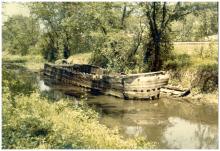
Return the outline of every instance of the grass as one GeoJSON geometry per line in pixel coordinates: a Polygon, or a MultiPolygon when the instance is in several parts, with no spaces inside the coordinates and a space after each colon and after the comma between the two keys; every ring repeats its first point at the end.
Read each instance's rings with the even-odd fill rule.
{"type": "Polygon", "coordinates": [[[88,64],[91,57],[92,53],[88,52],[90,53],[81,53],[73,55],[68,58],[68,60],[70,63],[83,64],[88,64]]]}
{"type": "Polygon", "coordinates": [[[2,128],[3,132],[2,141],[2,145],[3,149],[111,149],[128,149],[151,148],[155,147],[155,144],[147,142],[143,138],[129,139],[122,137],[117,129],[110,129],[99,123],[97,113],[88,107],[81,101],[76,104],[72,101],[67,99],[61,99],[56,102],[51,102],[45,98],[40,96],[39,92],[35,92],[29,95],[31,96],[19,95],[12,97],[9,87],[7,87],[8,81],[4,81],[5,85],[3,92],[3,119],[2,128]]]}
{"type": "Polygon", "coordinates": [[[24,66],[29,69],[32,70],[34,70],[39,71],[37,70],[42,69],[45,61],[41,55],[28,55],[24,56],[16,55],[12,55],[7,53],[3,53],[2,59],[2,63],[11,63],[18,64],[24,66]]]}
{"type": "MultiPolygon", "coordinates": [[[[218,62],[218,45],[215,43],[200,43],[196,44],[174,44],[174,48],[173,52],[177,55],[186,54],[190,56],[191,58],[192,63],[192,67],[196,67],[202,64],[212,64],[218,62]],[[212,59],[209,58],[210,54],[212,59]],[[203,56],[201,56],[201,51],[202,53],[203,56]]],[[[39,55],[26,55],[28,56],[11,55],[4,52],[3,53],[3,63],[6,62],[10,62],[19,63],[23,64],[30,69],[38,69],[43,67],[44,59],[39,55]]],[[[75,54],[69,57],[68,60],[71,63],[84,64],[88,64],[92,54],[91,52],[87,53],[83,53],[75,54]]]]}
{"type": "Polygon", "coordinates": [[[196,68],[202,65],[209,64],[213,64],[218,63],[218,44],[216,43],[210,42],[212,43],[207,43],[189,44],[174,44],[174,50],[173,52],[177,55],[185,54],[189,55],[191,59],[190,58],[192,65],[187,67],[190,68],[196,68]]]}
{"type": "Polygon", "coordinates": [[[209,46],[213,47],[210,45],[214,45],[212,46],[216,48],[219,46],[216,43],[212,42],[208,43],[191,43],[193,44],[187,43],[174,43],[174,52],[179,53],[177,54],[182,54],[195,55],[199,54],[201,49],[206,50],[207,50],[211,47],[209,46]]]}

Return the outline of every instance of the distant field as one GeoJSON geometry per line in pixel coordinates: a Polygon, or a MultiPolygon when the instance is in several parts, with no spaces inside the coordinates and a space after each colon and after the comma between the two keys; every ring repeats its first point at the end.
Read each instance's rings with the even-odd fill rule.
{"type": "Polygon", "coordinates": [[[185,54],[183,53],[190,55],[200,55],[201,51],[206,52],[204,53],[209,53],[206,51],[209,51],[211,53],[215,53],[219,52],[215,50],[218,50],[218,43],[214,42],[175,42],[174,45],[174,52],[178,54],[185,54]]]}
{"type": "Polygon", "coordinates": [[[203,65],[208,65],[208,64],[212,65],[218,63],[218,43],[214,42],[177,42],[175,43],[174,44],[174,53],[178,55],[185,54],[189,55],[190,56],[191,64],[188,68],[193,67],[197,68],[198,66],[203,65]]]}

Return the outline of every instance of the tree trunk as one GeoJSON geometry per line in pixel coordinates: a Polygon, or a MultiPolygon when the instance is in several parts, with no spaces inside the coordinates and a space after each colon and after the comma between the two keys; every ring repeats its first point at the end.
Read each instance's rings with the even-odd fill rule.
{"type": "Polygon", "coordinates": [[[64,59],[66,59],[70,56],[70,52],[69,48],[67,44],[64,44],[64,52],[63,56],[64,54],[64,59]]]}
{"type": "Polygon", "coordinates": [[[123,8],[123,11],[121,21],[121,29],[125,29],[125,24],[124,23],[126,16],[126,10],[127,8],[126,3],[123,8]]]}
{"type": "Polygon", "coordinates": [[[155,47],[154,52],[155,50],[154,55],[154,61],[152,71],[156,71],[160,70],[160,42],[155,42],[155,47]]]}

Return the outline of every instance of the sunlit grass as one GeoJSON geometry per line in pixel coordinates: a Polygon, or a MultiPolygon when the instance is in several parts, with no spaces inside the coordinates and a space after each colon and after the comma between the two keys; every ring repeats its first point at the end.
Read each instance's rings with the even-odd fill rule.
{"type": "Polygon", "coordinates": [[[213,49],[217,49],[218,47],[218,43],[212,42],[208,43],[191,43],[193,44],[187,43],[174,43],[174,52],[178,54],[182,54],[195,55],[200,55],[201,50],[206,51],[206,52],[213,48],[213,49]]]}
{"type": "Polygon", "coordinates": [[[70,56],[68,59],[69,62],[75,64],[73,63],[78,64],[88,64],[91,57],[92,53],[88,52],[90,53],[81,53],[70,56]]]}
{"type": "Polygon", "coordinates": [[[5,53],[3,53],[2,60],[3,63],[14,63],[22,65],[26,67],[31,70],[36,70],[43,69],[44,63],[45,61],[41,55],[28,55],[24,56],[18,55],[13,55],[5,53]]]}
{"type": "Polygon", "coordinates": [[[11,97],[8,87],[4,87],[3,98],[3,149],[30,149],[34,148],[43,149],[104,149],[114,149],[151,148],[155,147],[155,143],[146,142],[146,140],[142,138],[130,139],[122,137],[117,129],[110,129],[99,123],[97,113],[88,107],[80,100],[78,104],[74,104],[72,100],[62,99],[56,102],[51,102],[45,98],[41,97],[38,92],[33,93],[29,96],[19,95],[12,98],[11,97]]]}
{"type": "Polygon", "coordinates": [[[186,68],[196,68],[202,65],[213,64],[219,63],[218,62],[218,44],[213,42],[210,43],[206,43],[190,44],[174,44],[174,48],[173,53],[177,55],[186,54],[190,56],[191,65],[186,68]]]}

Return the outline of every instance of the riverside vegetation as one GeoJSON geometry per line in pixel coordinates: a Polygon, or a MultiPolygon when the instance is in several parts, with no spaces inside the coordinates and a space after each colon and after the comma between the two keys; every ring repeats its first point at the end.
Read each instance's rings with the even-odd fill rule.
{"type": "Polygon", "coordinates": [[[32,148],[47,149],[52,148],[59,149],[102,148],[112,148],[116,149],[135,148],[151,148],[155,147],[155,143],[148,143],[144,138],[128,139],[123,138],[119,133],[117,129],[110,129],[105,126],[100,124],[98,120],[98,115],[95,111],[91,109],[81,100],[78,104],[74,104],[73,101],[66,99],[61,99],[55,102],[52,102],[45,97],[42,97],[39,92],[36,91],[32,88],[26,88],[22,82],[18,79],[14,80],[14,77],[7,70],[3,70],[3,121],[2,129],[3,131],[3,143],[1,147],[11,149],[11,148],[22,149],[32,148]]]}
{"type": "MultiPolygon", "coordinates": [[[[4,21],[3,28],[3,118],[2,128],[3,132],[2,143],[2,148],[7,149],[53,148],[60,149],[75,148],[79,149],[84,148],[113,148],[117,149],[122,148],[156,148],[156,142],[149,142],[143,138],[127,139],[123,138],[119,133],[117,129],[110,129],[98,122],[98,114],[87,106],[82,99],[77,105],[67,99],[61,99],[58,101],[54,102],[43,96],[32,87],[27,88],[23,82],[19,81],[19,77],[9,75],[11,71],[4,66],[8,64],[18,65],[38,73],[45,62],[50,62],[54,63],[56,60],[65,58],[72,63],[87,63],[100,66],[112,71],[129,73],[148,72],[160,70],[165,70],[170,72],[171,78],[170,83],[174,85],[180,85],[184,87],[192,88],[192,95],[200,95],[201,100],[206,100],[202,103],[209,103],[211,99],[216,106],[217,101],[218,81],[218,48],[215,42],[217,38],[210,40],[210,37],[217,37],[218,29],[218,18],[217,3],[175,3],[171,5],[165,2],[138,3],[57,3],[28,3],[22,4],[30,10],[29,16],[17,15],[9,17],[4,21]],[[181,45],[173,43],[175,41],[209,41],[209,44],[195,45],[181,45]],[[23,91],[28,91],[28,93],[23,93],[23,91]]],[[[7,2],[3,4],[3,10],[7,6],[7,2]]]]}

